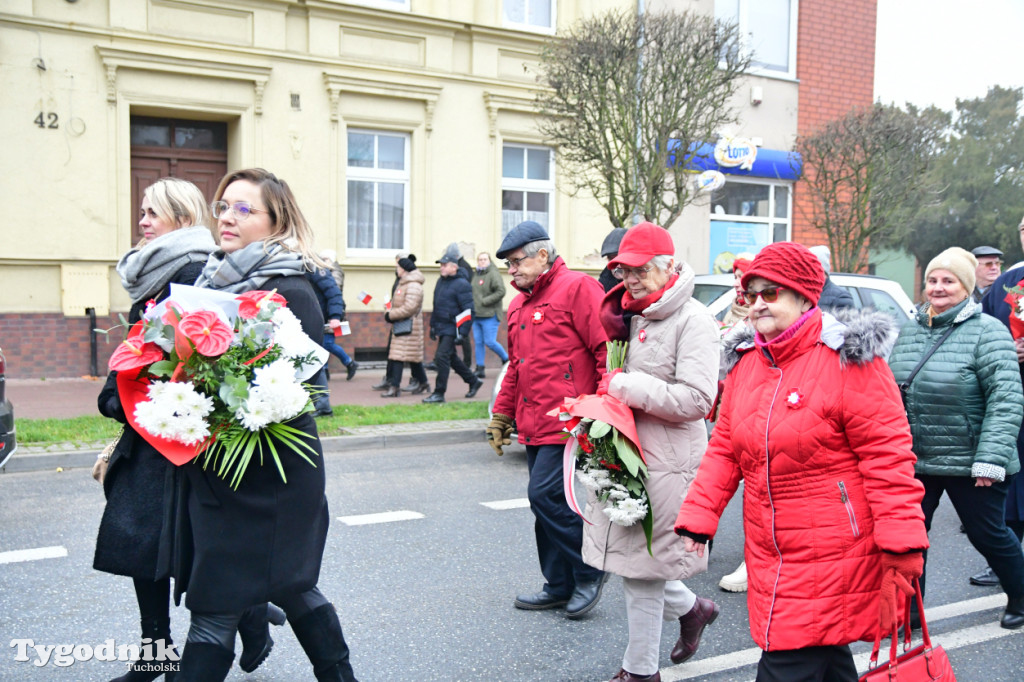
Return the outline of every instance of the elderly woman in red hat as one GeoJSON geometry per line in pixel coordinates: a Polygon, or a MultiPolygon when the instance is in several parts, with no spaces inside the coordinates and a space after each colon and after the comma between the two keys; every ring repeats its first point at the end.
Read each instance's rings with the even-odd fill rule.
{"type": "Polygon", "coordinates": [[[852,312],[841,322],[816,306],[826,276],[817,258],[801,245],[784,241],[763,248],[742,277],[751,323],[746,333],[728,336],[724,351],[729,369],[718,420],[698,473],[682,505],[675,526],[688,549],[702,554],[740,480],[744,481],[743,514],[751,636],[763,651],[757,674],[758,682],[797,682],[823,679],[855,682],[857,674],[848,644],[892,631],[899,588],[921,575],[927,541],[920,505],[924,487],[915,478],[911,436],[897,386],[884,359],[894,339],[893,319],[877,311],[852,312]]]}
{"type": "Polygon", "coordinates": [[[602,511],[604,505],[591,493],[585,516],[593,525],[584,526],[583,557],[588,564],[623,577],[629,635],[621,669],[612,681],[659,680],[659,653],[663,620],[680,622],[680,636],[671,652],[671,660],[678,664],[695,655],[704,628],[716,619],[719,607],[711,600],[698,597],[681,581],[707,569],[707,559],[687,551],[672,530],[675,516],[707,445],[707,433],[703,420],[716,396],[719,355],[718,325],[705,307],[693,298],[694,272],[686,263],[675,261],[673,240],[666,229],[644,222],[627,230],[609,267],[621,283],[605,295],[600,318],[610,338],[630,341],[623,370],[606,376],[597,390],[622,401],[633,410],[637,431],[649,471],[645,483],[653,513],[652,550],[649,554],[642,525],[614,525],[602,511]]]}

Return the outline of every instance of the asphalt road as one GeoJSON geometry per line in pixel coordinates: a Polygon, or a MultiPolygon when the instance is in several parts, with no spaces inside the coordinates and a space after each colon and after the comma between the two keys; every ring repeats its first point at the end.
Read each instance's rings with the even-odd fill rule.
{"type": "MultiPolygon", "coordinates": [[[[360,681],[514,681],[596,682],[609,679],[619,668],[627,634],[620,579],[612,578],[598,607],[584,621],[568,621],[560,611],[524,612],[511,607],[515,593],[538,590],[543,581],[537,565],[530,510],[513,502],[492,509],[482,503],[524,500],[526,480],[525,450],[517,447],[498,459],[483,444],[329,453],[325,462],[332,521],[319,587],[337,606],[352,652],[352,662],[360,681]],[[348,525],[338,518],[388,512],[412,512],[408,520],[348,525]]],[[[83,468],[61,472],[29,472],[0,476],[0,631],[5,637],[0,652],[0,680],[107,680],[122,673],[121,663],[96,660],[38,666],[35,651],[27,649],[29,661],[17,661],[16,639],[31,639],[35,645],[100,645],[110,638],[117,644],[138,643],[137,614],[130,580],[93,571],[91,564],[95,535],[103,505],[102,491],[83,468]],[[16,549],[67,555],[12,562],[16,549]]],[[[999,591],[968,586],[967,576],[985,564],[958,531],[958,522],[949,503],[944,503],[935,517],[929,561],[929,613],[933,640],[946,646],[960,682],[1024,680],[1024,631],[1004,631],[996,625],[1004,600],[999,591]]],[[[710,571],[687,582],[692,589],[719,602],[722,616],[707,631],[695,659],[673,667],[667,655],[679,631],[666,623],[662,645],[662,679],[753,680],[758,653],[747,629],[745,595],[719,592],[716,581],[740,562],[742,538],[738,499],[728,510],[712,554],[710,571]]],[[[310,666],[287,626],[274,629],[275,652],[250,676],[234,668],[230,680],[312,680],[310,666]]],[[[183,643],[189,622],[186,609],[172,611],[174,639],[183,643]]],[[[862,655],[870,646],[857,643],[854,652],[862,655]]]]}

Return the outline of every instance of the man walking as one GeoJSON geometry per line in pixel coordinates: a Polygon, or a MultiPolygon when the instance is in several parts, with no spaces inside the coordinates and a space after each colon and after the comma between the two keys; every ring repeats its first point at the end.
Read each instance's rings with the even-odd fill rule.
{"type": "Polygon", "coordinates": [[[436,262],[440,264],[440,278],[435,286],[432,312],[430,320],[430,338],[438,341],[434,362],[436,366],[435,391],[423,399],[424,403],[444,403],[449,373],[452,368],[470,387],[465,397],[473,398],[484,383],[468,367],[456,352],[456,346],[464,335],[470,334],[472,326],[473,298],[470,282],[459,275],[458,251],[450,248],[436,262]]]}
{"type": "Polygon", "coordinates": [[[547,415],[565,398],[594,392],[605,367],[607,336],[597,316],[604,291],[595,278],[568,269],[544,228],[534,221],[524,221],[512,229],[505,238],[495,256],[504,259],[515,288],[520,292],[508,308],[508,341],[509,363],[486,434],[496,454],[502,455],[502,446],[509,443],[514,418],[519,441],[526,445],[529,475],[528,496],[535,519],[535,532],[541,569],[546,581],[541,592],[516,596],[515,608],[535,610],[565,607],[568,618],[579,618],[591,611],[600,599],[605,573],[582,562],[582,520],[567,505],[563,487],[563,459],[564,441],[560,419],[547,415]]]}

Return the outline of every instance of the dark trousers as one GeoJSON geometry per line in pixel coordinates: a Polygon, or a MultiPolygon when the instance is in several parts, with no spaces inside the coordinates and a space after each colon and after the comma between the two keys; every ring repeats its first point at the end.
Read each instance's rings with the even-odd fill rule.
{"type": "MultiPolygon", "coordinates": [[[[387,364],[387,372],[390,385],[400,389],[404,364],[405,363],[396,361],[389,360],[387,364]]],[[[428,380],[423,362],[409,362],[412,378],[419,383],[426,384],[428,380]]]]}
{"type": "MultiPolygon", "coordinates": [[[[215,614],[199,612],[192,612],[190,628],[187,639],[188,642],[215,644],[229,651],[233,651],[238,624],[244,612],[215,614]]],[[[274,601],[286,613],[288,620],[294,623],[318,608],[329,603],[317,586],[311,590],[274,601]]]]}
{"type": "Polygon", "coordinates": [[[457,342],[461,345],[463,362],[468,366],[472,365],[473,350],[471,340],[471,328],[464,327],[466,330],[457,342]]]}
{"type": "Polygon", "coordinates": [[[602,576],[603,572],[584,563],[581,554],[583,526],[582,519],[570,509],[566,501],[563,485],[563,445],[528,446],[526,448],[529,474],[528,497],[535,519],[535,533],[541,570],[546,580],[544,589],[553,596],[566,598],[571,595],[576,585],[596,580],[602,576]]]}
{"type": "Polygon", "coordinates": [[[756,682],[857,682],[858,675],[849,646],[816,646],[793,650],[773,651],[763,652],[758,665],[756,682]]]}
{"type": "MultiPolygon", "coordinates": [[[[1004,510],[1006,495],[1012,476],[1001,482],[995,482],[989,487],[976,487],[973,478],[968,476],[951,476],[917,475],[924,485],[925,493],[922,502],[926,529],[930,531],[932,519],[943,493],[947,493],[965,529],[969,541],[985,558],[1010,598],[1024,597],[1024,554],[1019,540],[1005,523],[1004,510]]],[[[925,574],[920,579],[923,594],[925,590],[925,574]]]]}
{"type": "Polygon", "coordinates": [[[478,380],[463,361],[457,354],[455,348],[457,341],[455,336],[444,335],[439,337],[434,361],[436,366],[435,388],[434,392],[442,395],[446,392],[449,373],[452,368],[470,387],[474,385],[478,380]]]}

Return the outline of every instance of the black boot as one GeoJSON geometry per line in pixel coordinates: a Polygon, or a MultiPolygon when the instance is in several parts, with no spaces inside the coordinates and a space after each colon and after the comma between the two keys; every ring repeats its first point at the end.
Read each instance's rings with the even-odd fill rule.
{"type": "Polygon", "coordinates": [[[1006,609],[1001,619],[1001,627],[1008,629],[1018,629],[1024,626],[1024,596],[1018,596],[1016,597],[1009,597],[1006,609]]]}
{"type": "Polygon", "coordinates": [[[242,641],[243,649],[238,662],[241,669],[247,673],[251,673],[265,660],[272,650],[274,642],[270,634],[269,624],[283,625],[286,619],[283,611],[272,604],[264,604],[247,608],[238,624],[238,632],[242,641]]]}
{"type": "Polygon", "coordinates": [[[349,661],[349,650],[345,641],[340,623],[333,605],[325,604],[291,623],[293,632],[313,666],[315,677],[320,682],[357,682],[349,661]]]}
{"type": "Polygon", "coordinates": [[[222,682],[227,676],[234,659],[234,653],[215,644],[207,643],[187,642],[180,660],[179,669],[175,682],[222,682]]]}
{"type": "MultiPolygon", "coordinates": [[[[168,682],[175,679],[175,674],[178,665],[177,661],[178,653],[171,639],[169,621],[168,617],[142,619],[140,624],[143,638],[142,647],[149,647],[153,658],[160,658],[161,647],[173,651],[175,660],[144,660],[133,662],[126,674],[113,679],[111,682],[150,682],[164,675],[164,679],[168,682]]],[[[145,649],[141,648],[140,655],[144,655],[145,649]]]]}

